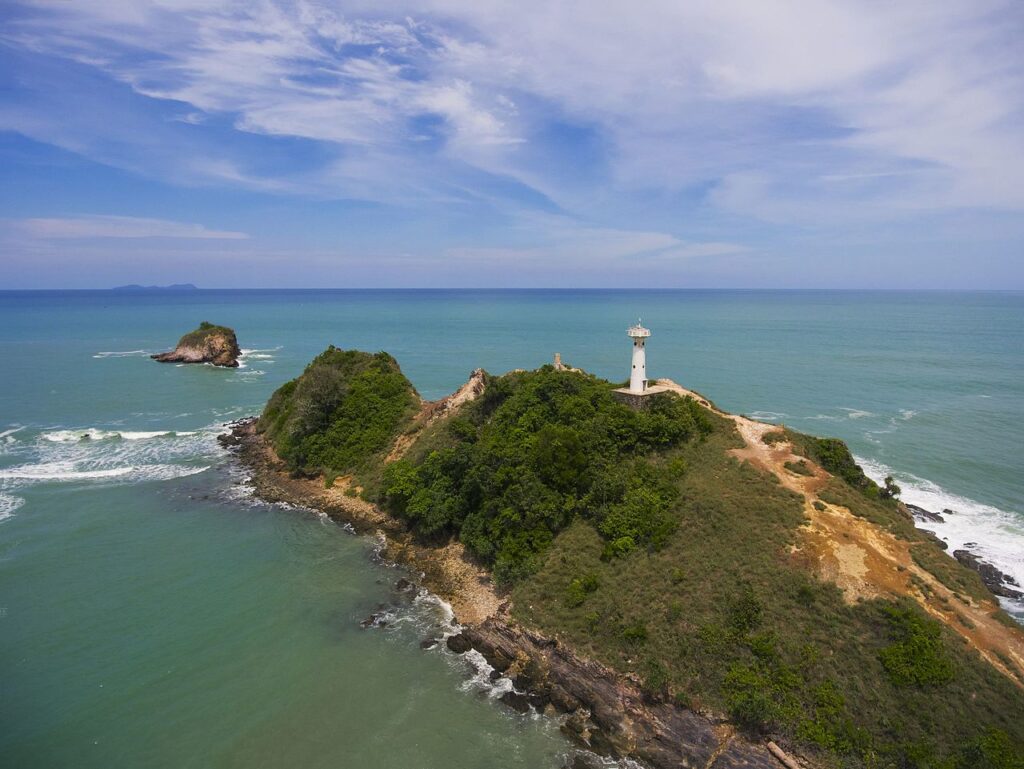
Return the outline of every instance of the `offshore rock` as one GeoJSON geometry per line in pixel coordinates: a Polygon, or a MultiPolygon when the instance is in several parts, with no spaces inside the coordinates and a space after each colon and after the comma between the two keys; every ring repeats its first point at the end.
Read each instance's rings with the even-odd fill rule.
{"type": "Polygon", "coordinates": [[[197,329],[183,336],[173,351],[152,355],[151,357],[159,362],[190,363],[209,363],[216,366],[235,368],[239,366],[238,357],[242,354],[233,329],[222,326],[218,326],[204,321],[197,329]]]}

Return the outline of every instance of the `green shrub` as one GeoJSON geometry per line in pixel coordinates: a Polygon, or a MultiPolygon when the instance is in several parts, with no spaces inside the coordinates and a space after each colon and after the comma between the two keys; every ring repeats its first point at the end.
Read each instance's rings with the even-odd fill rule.
{"type": "Polygon", "coordinates": [[[812,476],[813,472],[804,460],[800,460],[796,462],[788,461],[784,463],[784,467],[792,473],[804,476],[812,476]]]}
{"type": "Polygon", "coordinates": [[[928,619],[915,607],[886,607],[885,612],[889,621],[893,643],[883,648],[879,653],[879,657],[892,682],[899,686],[924,686],[945,684],[954,679],[954,668],[944,648],[941,627],[936,621],[928,619]]]}
{"type": "Polygon", "coordinates": [[[638,549],[658,550],[678,525],[671,509],[679,493],[672,479],[685,473],[685,463],[654,466],[654,455],[713,432],[712,421],[696,402],[667,393],[652,397],[646,411],[635,411],[615,400],[610,383],[579,372],[557,371],[548,366],[533,372],[516,372],[489,380],[480,398],[467,405],[446,429],[446,437],[430,450],[393,464],[383,473],[382,502],[424,534],[456,534],[472,553],[493,566],[496,579],[508,584],[534,572],[553,537],[579,515],[593,522],[606,541],[605,557],[620,558],[638,549]]]}
{"type": "Polygon", "coordinates": [[[393,358],[385,353],[372,354],[329,348],[311,362],[300,377],[280,387],[269,400],[258,424],[278,454],[292,469],[304,472],[333,471],[337,473],[356,472],[384,451],[394,440],[415,412],[417,397],[412,386],[402,374],[393,358]]]}

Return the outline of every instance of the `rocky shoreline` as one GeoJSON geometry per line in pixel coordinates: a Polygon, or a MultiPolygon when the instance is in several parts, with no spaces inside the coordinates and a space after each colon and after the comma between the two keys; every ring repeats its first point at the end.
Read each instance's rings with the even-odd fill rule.
{"type": "MultiPolygon", "coordinates": [[[[461,654],[476,649],[494,669],[493,678],[508,677],[514,688],[501,697],[502,702],[518,712],[536,711],[561,720],[563,732],[578,745],[602,756],[633,758],[658,769],[685,767],[705,769],[778,769],[783,766],[800,766],[773,743],[751,742],[723,720],[690,711],[642,689],[639,682],[582,657],[555,638],[548,638],[516,624],[509,615],[508,604],[495,596],[487,573],[469,562],[458,546],[430,547],[417,543],[402,522],[349,492],[344,483],[334,489],[326,489],[321,479],[293,478],[256,430],[255,418],[229,423],[230,432],[218,437],[250,473],[257,496],[269,502],[284,502],[315,509],[352,526],[359,533],[378,533],[382,538],[381,557],[421,573],[423,586],[450,603],[463,631],[446,639],[449,650],[461,654]]],[[[578,756],[573,766],[587,766],[587,759],[578,756]]],[[[375,625],[372,617],[365,620],[367,628],[375,625]]]]}
{"type": "MultiPolygon", "coordinates": [[[[978,573],[986,587],[996,596],[1020,601],[1024,598],[1024,594],[1019,583],[1012,576],[1005,573],[970,550],[976,543],[966,543],[965,547],[954,551],[951,555],[964,566],[978,573]]],[[[915,521],[945,523],[944,516],[955,515],[955,511],[946,508],[940,513],[932,512],[913,504],[905,503],[906,508],[915,521]]],[[[945,543],[936,538],[943,548],[947,547],[945,543]]]]}

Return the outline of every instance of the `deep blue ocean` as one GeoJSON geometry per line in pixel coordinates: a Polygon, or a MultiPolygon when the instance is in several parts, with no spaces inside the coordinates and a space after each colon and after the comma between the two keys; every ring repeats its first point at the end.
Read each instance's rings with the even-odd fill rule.
{"type": "Polygon", "coordinates": [[[446,608],[427,597],[398,608],[389,628],[363,631],[357,623],[380,604],[391,604],[396,571],[373,560],[374,543],[305,511],[260,504],[214,439],[225,421],[258,412],[270,394],[328,345],[392,353],[425,399],[439,398],[457,388],[477,366],[494,373],[549,363],[556,351],[568,363],[620,382],[628,377],[631,351],[625,328],[639,318],[653,331],[646,350],[649,377],[668,377],[711,398],[723,409],[846,440],[873,478],[894,474],[907,501],[950,514],[934,530],[954,548],[965,544],[1024,582],[1024,292],[647,291],[394,291],[209,291],[186,292],[0,291],[0,765],[15,767],[557,767],[571,750],[551,723],[501,708],[470,662],[418,644],[447,622],[446,608]],[[246,352],[238,370],[158,364],[148,359],[204,320],[232,326],[246,352]]]}

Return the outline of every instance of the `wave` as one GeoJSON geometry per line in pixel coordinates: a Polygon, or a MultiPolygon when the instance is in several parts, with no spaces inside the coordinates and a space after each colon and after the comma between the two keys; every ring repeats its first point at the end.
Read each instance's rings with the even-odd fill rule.
{"type": "Polygon", "coordinates": [[[0,470],[0,480],[31,482],[70,482],[116,479],[134,482],[161,480],[184,477],[202,472],[210,468],[206,466],[159,464],[103,468],[99,467],[84,469],[72,462],[46,462],[37,464],[26,464],[0,470]]]}
{"type": "Polygon", "coordinates": [[[91,357],[99,359],[106,358],[129,357],[139,357],[151,355],[150,351],[144,350],[134,350],[130,351],[110,351],[98,352],[91,357]]]}
{"type": "Polygon", "coordinates": [[[70,430],[58,430],[41,433],[40,438],[49,442],[62,443],[76,443],[82,441],[97,441],[117,439],[126,440],[144,440],[163,437],[178,437],[195,435],[196,431],[140,431],[106,430],[98,428],[85,428],[70,430]]]}
{"type": "Polygon", "coordinates": [[[0,493],[0,522],[13,516],[15,511],[24,503],[24,499],[8,494],[0,493]]]}
{"type": "MultiPolygon", "coordinates": [[[[966,547],[1024,585],[1024,515],[1004,510],[950,492],[933,482],[908,473],[897,471],[875,460],[854,457],[868,476],[881,485],[890,474],[902,489],[901,500],[943,515],[944,522],[930,521],[916,522],[919,527],[933,532],[949,545],[949,552],[966,547]]],[[[1024,611],[1024,602],[1014,602],[1001,599],[1004,606],[1019,615],[1024,611]]]]}
{"type": "Polygon", "coordinates": [[[864,410],[845,407],[840,407],[840,410],[847,412],[847,418],[852,419],[858,419],[875,416],[877,415],[872,412],[864,410]]]}
{"type": "Polygon", "coordinates": [[[751,418],[760,421],[774,422],[786,418],[788,415],[784,413],[768,411],[755,411],[747,415],[751,418]]]}

